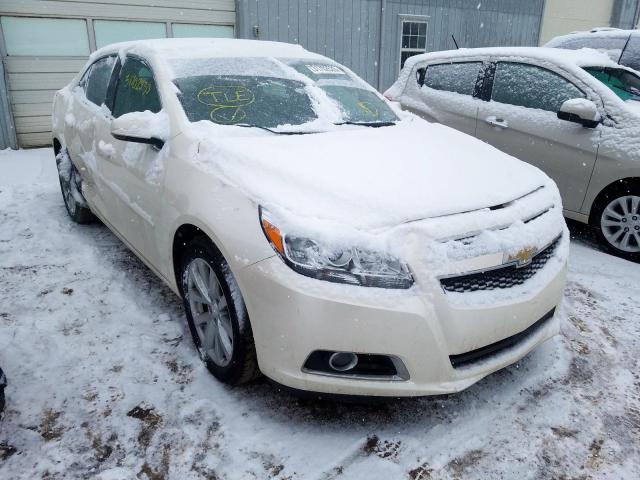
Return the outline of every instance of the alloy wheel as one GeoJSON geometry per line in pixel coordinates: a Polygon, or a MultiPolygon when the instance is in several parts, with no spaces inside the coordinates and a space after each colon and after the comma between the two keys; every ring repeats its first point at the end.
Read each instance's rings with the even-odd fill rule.
{"type": "Polygon", "coordinates": [[[606,240],[615,248],[621,251],[629,253],[640,253],[640,196],[632,195],[627,195],[613,199],[603,210],[600,223],[602,232],[606,240]]]}
{"type": "Polygon", "coordinates": [[[194,258],[187,268],[187,297],[193,320],[200,342],[200,347],[202,355],[214,362],[217,366],[226,367],[231,361],[234,345],[233,331],[229,307],[227,299],[215,273],[207,261],[201,258],[194,258]]]}

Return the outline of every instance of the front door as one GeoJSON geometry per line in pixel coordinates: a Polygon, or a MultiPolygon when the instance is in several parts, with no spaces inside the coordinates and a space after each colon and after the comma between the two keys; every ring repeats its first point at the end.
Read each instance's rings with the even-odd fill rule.
{"type": "Polygon", "coordinates": [[[585,93],[570,81],[557,73],[542,67],[530,64],[510,62],[499,62],[496,66],[490,102],[481,102],[478,112],[476,136],[501,150],[538,167],[553,179],[559,187],[565,209],[578,212],[583,202],[596,159],[601,127],[590,129],[574,123],[558,119],[557,112],[566,100],[587,97],[585,93]]]}
{"type": "MultiPolygon", "coordinates": [[[[153,261],[157,254],[157,246],[155,240],[155,228],[161,208],[159,204],[163,182],[163,152],[150,145],[118,140],[111,135],[111,120],[100,123],[97,127],[97,144],[96,153],[100,161],[101,171],[104,181],[110,190],[110,200],[113,210],[107,219],[118,232],[147,260],[153,261]]],[[[122,66],[113,96],[112,119],[128,113],[150,111],[157,114],[161,109],[160,98],[151,68],[143,60],[129,55],[122,66]]]]}

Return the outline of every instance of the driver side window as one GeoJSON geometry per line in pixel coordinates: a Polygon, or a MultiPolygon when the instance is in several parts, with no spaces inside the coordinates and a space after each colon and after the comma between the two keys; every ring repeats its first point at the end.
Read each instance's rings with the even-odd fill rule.
{"type": "Polygon", "coordinates": [[[147,110],[157,114],[161,109],[161,103],[152,71],[146,63],[139,59],[132,57],[127,57],[121,70],[114,100],[113,114],[116,118],[124,114],[132,112],[141,112],[147,110]]]}
{"type": "Polygon", "coordinates": [[[544,110],[556,113],[565,101],[578,98],[586,98],[585,94],[568,80],[549,70],[534,65],[519,63],[499,62],[496,68],[492,94],[492,101],[524,107],[544,110]]]}

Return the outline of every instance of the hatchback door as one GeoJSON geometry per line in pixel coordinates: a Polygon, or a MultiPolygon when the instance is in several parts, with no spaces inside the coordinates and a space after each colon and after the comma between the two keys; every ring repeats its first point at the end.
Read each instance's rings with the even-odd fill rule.
{"type": "Polygon", "coordinates": [[[628,42],[621,55],[619,64],[627,66],[640,72],[640,34],[633,34],[628,38],[628,42]]]}
{"type": "Polygon", "coordinates": [[[429,121],[436,121],[471,135],[475,135],[477,112],[481,101],[477,98],[483,75],[483,61],[467,61],[454,63],[433,64],[417,69],[415,81],[409,78],[408,95],[414,98],[418,101],[404,107],[429,121]]]}
{"type": "Polygon", "coordinates": [[[557,112],[566,100],[586,97],[585,93],[568,79],[553,71],[532,64],[500,61],[496,64],[491,93],[491,101],[480,103],[476,136],[507,153],[538,167],[550,176],[559,187],[565,210],[580,211],[595,164],[600,133],[599,129],[589,129],[578,124],[558,119],[557,112]]]}
{"type": "Polygon", "coordinates": [[[157,114],[161,109],[161,103],[156,83],[151,69],[143,59],[131,56],[127,56],[115,83],[112,101],[112,114],[96,127],[97,153],[99,160],[101,173],[109,190],[109,212],[107,220],[127,241],[140,254],[147,260],[153,260],[157,249],[154,237],[154,230],[160,210],[160,202],[163,179],[162,157],[159,150],[151,145],[115,139],[111,134],[111,120],[127,113],[149,111],[157,114]]]}

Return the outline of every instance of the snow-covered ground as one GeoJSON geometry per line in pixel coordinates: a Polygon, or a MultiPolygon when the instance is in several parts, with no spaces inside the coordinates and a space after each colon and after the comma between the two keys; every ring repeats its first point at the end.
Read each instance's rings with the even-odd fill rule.
{"type": "Polygon", "coordinates": [[[102,225],[78,226],[68,219],[60,193],[50,149],[16,152],[0,151],[0,364],[8,376],[8,408],[0,429],[0,479],[25,479],[241,479],[537,479],[640,479],[640,266],[603,254],[591,243],[585,229],[572,225],[574,234],[565,302],[562,309],[562,334],[514,365],[489,377],[460,394],[365,405],[296,398],[265,381],[231,389],[216,382],[199,361],[188,334],[180,301],[102,225]]]}

